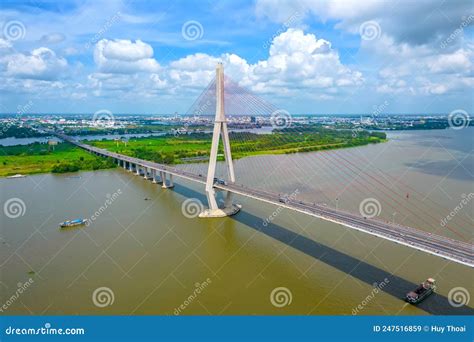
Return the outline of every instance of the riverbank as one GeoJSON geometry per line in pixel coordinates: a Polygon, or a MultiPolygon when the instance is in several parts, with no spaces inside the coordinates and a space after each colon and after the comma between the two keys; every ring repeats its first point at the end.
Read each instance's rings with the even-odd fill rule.
{"type": "MultiPolygon", "coordinates": [[[[313,131],[287,131],[283,133],[265,134],[258,134],[246,132],[230,132],[230,140],[233,160],[249,156],[276,154],[285,154],[309,152],[324,150],[344,148],[386,142],[386,133],[374,133],[363,131],[357,133],[324,129],[318,129],[313,131]]],[[[206,159],[209,155],[212,135],[208,133],[195,133],[187,135],[138,138],[125,141],[90,141],[91,145],[114,152],[159,163],[172,164],[188,163],[194,159],[199,162],[206,159]]],[[[223,158],[222,144],[219,149],[219,157],[223,158]]]]}
{"type": "MultiPolygon", "coordinates": [[[[354,135],[350,132],[344,132],[326,129],[321,129],[310,132],[296,132],[288,131],[283,133],[267,134],[258,134],[246,132],[230,134],[233,158],[237,159],[249,156],[277,154],[290,154],[351,147],[378,143],[386,141],[385,134],[364,131],[354,135]]],[[[92,155],[68,143],[60,143],[54,146],[42,143],[36,143],[28,145],[5,146],[1,149],[0,162],[0,178],[16,174],[61,173],[112,168],[116,166],[109,160],[92,155]]],[[[212,135],[207,132],[174,136],[170,135],[163,136],[136,138],[125,141],[119,140],[113,141],[109,140],[91,141],[90,144],[110,151],[138,158],[166,164],[180,164],[194,162],[202,162],[207,160],[211,146],[212,135]]],[[[223,158],[222,146],[219,152],[219,159],[223,158]]]]}
{"type": "Polygon", "coordinates": [[[2,147],[0,150],[0,177],[5,177],[17,174],[28,174],[47,173],[51,172],[56,173],[73,172],[81,170],[94,170],[111,168],[116,166],[110,161],[100,157],[95,156],[68,143],[60,143],[54,146],[50,146],[47,144],[36,143],[28,145],[21,145],[2,147]]]}

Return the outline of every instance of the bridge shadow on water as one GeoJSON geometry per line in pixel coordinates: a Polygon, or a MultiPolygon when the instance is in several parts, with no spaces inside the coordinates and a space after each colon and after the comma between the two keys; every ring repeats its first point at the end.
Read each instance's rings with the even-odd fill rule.
{"type": "MultiPolygon", "coordinates": [[[[402,278],[376,266],[370,264],[359,259],[339,251],[329,246],[320,243],[282,226],[270,222],[267,226],[263,226],[263,219],[245,211],[245,205],[240,212],[232,217],[232,219],[275,239],[311,257],[354,277],[363,282],[372,286],[383,281],[386,277],[389,281],[380,291],[393,296],[403,301],[406,293],[416,288],[419,284],[414,283],[402,278]]],[[[474,315],[474,309],[467,306],[453,307],[449,302],[447,297],[437,293],[434,293],[416,307],[430,314],[443,315],[474,315]]],[[[205,203],[207,202],[206,196],[203,194],[185,186],[176,184],[174,191],[183,196],[196,198],[205,203]]]]}

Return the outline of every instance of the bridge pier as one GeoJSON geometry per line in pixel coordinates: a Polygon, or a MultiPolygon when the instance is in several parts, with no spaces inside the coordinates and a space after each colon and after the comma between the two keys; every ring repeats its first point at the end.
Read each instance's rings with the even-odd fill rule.
{"type": "Polygon", "coordinates": [[[162,183],[162,188],[166,189],[169,188],[173,188],[174,186],[172,178],[172,176],[170,173],[169,176],[170,179],[167,185],[167,183],[166,177],[167,179],[167,173],[162,171],[160,172],[162,183]]]}
{"type": "Polygon", "coordinates": [[[139,177],[140,173],[140,167],[137,163],[136,166],[136,175],[138,175],[139,177]]]}
{"type": "Polygon", "coordinates": [[[166,188],[165,189],[167,188],[166,181],[166,173],[162,171],[161,170],[160,174],[162,181],[162,188],[166,188]]]}
{"type": "Polygon", "coordinates": [[[133,172],[133,165],[130,161],[129,163],[129,171],[132,172],[133,172]]]}
{"type": "Polygon", "coordinates": [[[146,167],[144,167],[144,179],[148,179],[148,168],[146,167]]]}
{"type": "Polygon", "coordinates": [[[209,208],[200,213],[199,217],[203,218],[222,217],[233,215],[240,210],[241,206],[232,203],[232,193],[228,191],[223,208],[219,208],[217,204],[214,183],[215,172],[217,164],[217,156],[220,137],[222,137],[223,146],[228,178],[229,182],[234,183],[235,177],[231,153],[230,142],[227,127],[227,121],[225,116],[224,95],[224,72],[222,63],[218,63],[216,70],[216,110],[212,140],[206,184],[206,195],[208,200],[209,208]]]}
{"type": "Polygon", "coordinates": [[[156,176],[157,178],[156,169],[153,169],[151,170],[152,176],[152,183],[156,184],[157,183],[156,176]]]}

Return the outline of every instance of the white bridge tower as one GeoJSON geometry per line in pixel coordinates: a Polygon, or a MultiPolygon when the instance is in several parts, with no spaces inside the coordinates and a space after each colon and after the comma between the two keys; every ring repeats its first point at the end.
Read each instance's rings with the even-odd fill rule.
{"type": "Polygon", "coordinates": [[[206,193],[209,205],[209,209],[204,210],[198,217],[220,217],[229,216],[237,213],[240,209],[239,205],[233,204],[232,199],[232,193],[228,191],[222,208],[219,208],[216,199],[215,186],[215,174],[217,162],[217,158],[220,135],[222,139],[228,178],[226,182],[231,183],[235,183],[235,177],[232,158],[224,105],[224,70],[222,62],[217,64],[216,71],[216,110],[213,133],[207,177],[206,186],[206,193]]]}

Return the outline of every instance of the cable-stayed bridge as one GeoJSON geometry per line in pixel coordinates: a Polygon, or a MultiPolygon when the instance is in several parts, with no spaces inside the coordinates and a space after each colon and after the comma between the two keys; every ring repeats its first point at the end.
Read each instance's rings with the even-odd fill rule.
{"type": "MultiPolygon", "coordinates": [[[[358,215],[338,209],[289,197],[283,197],[278,193],[240,184],[236,181],[226,115],[236,115],[244,113],[255,115],[267,115],[271,113],[276,126],[288,127],[288,122],[291,118],[267,102],[241,87],[224,76],[223,67],[220,63],[216,70],[216,77],[196,100],[187,114],[198,116],[215,112],[214,126],[207,174],[203,175],[170,166],[117,153],[85,144],[61,133],[54,133],[60,138],[96,155],[114,159],[118,165],[156,183],[161,183],[163,188],[172,188],[174,178],[182,178],[205,185],[209,208],[200,214],[200,217],[222,217],[235,214],[240,210],[240,205],[233,203],[233,195],[243,196],[272,204],[336,223],[369,234],[474,268],[473,244],[460,241],[414,228],[358,215]],[[215,177],[219,152],[223,152],[227,176],[223,179],[215,177]],[[226,193],[224,205],[219,207],[216,200],[216,191],[222,191],[226,193]]],[[[350,170],[358,167],[340,155],[341,167],[350,170]]],[[[400,203],[386,188],[385,190],[395,204],[400,203]]],[[[374,177],[374,182],[378,182],[383,189],[385,185],[374,177]]],[[[282,143],[289,137],[281,134],[282,143]]]]}

